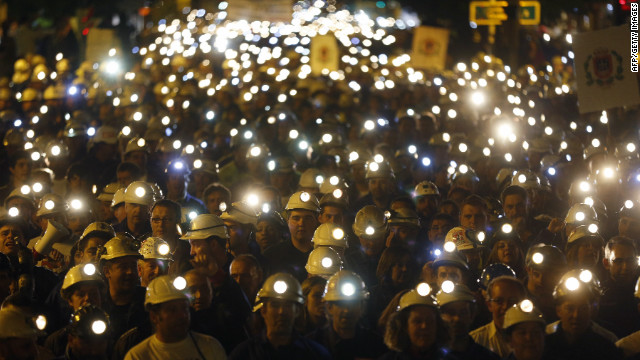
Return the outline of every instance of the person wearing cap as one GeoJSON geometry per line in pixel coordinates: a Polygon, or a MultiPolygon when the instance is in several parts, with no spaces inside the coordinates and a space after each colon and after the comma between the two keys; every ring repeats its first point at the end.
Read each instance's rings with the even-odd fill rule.
{"type": "Polygon", "coordinates": [[[340,226],[344,226],[346,212],[347,212],[349,205],[346,197],[347,195],[342,189],[337,189],[328,194],[323,195],[319,203],[321,211],[318,219],[321,224],[328,223],[332,223],[340,226]]]}
{"type": "Polygon", "coordinates": [[[505,333],[512,352],[504,359],[511,360],[533,360],[554,359],[556,354],[551,353],[546,346],[544,327],[545,321],[540,311],[534,307],[533,303],[526,299],[506,310],[504,323],[505,333]]]}
{"type": "Polygon", "coordinates": [[[173,261],[169,244],[161,238],[155,237],[148,237],[141,243],[139,251],[142,258],[138,260],[138,273],[140,280],[140,285],[146,288],[153,278],[163,275],[167,275],[169,268],[169,264],[173,261]]]}
{"type": "Polygon", "coordinates": [[[448,244],[436,258],[432,263],[426,263],[423,268],[423,278],[425,270],[431,272],[433,277],[436,277],[430,283],[435,284],[436,288],[440,288],[444,281],[448,280],[456,284],[468,282],[469,266],[465,257],[455,249],[450,249],[448,244]]]}
{"type": "Polygon", "coordinates": [[[118,233],[125,232],[137,237],[144,235],[152,231],[149,219],[149,208],[155,202],[153,188],[147,183],[140,181],[133,181],[126,189],[124,195],[126,218],[122,221],[114,226],[114,230],[118,233]]]}
{"type": "Polygon", "coordinates": [[[41,352],[36,343],[37,338],[41,333],[31,317],[18,309],[1,308],[0,313],[0,359],[4,359],[27,360],[36,359],[40,356],[41,352]]]}
{"type": "Polygon", "coordinates": [[[604,240],[597,231],[597,226],[581,225],[571,232],[567,240],[567,244],[565,250],[568,265],[570,269],[579,268],[589,269],[597,275],[600,280],[606,278],[606,273],[602,261],[604,257],[604,240]]]}
{"type": "Polygon", "coordinates": [[[393,234],[389,232],[387,218],[381,209],[373,205],[366,205],[357,212],[355,220],[352,226],[353,231],[359,241],[360,246],[356,247],[349,247],[345,252],[345,259],[353,271],[359,274],[370,288],[377,284],[376,270],[382,253],[387,242],[393,234]]]}
{"type": "Polygon", "coordinates": [[[533,242],[544,227],[544,225],[530,216],[530,205],[527,191],[523,188],[517,185],[511,185],[504,190],[501,194],[501,199],[506,220],[508,220],[518,234],[525,247],[529,244],[533,242]]]}
{"type": "Polygon", "coordinates": [[[409,208],[398,208],[400,209],[390,211],[391,215],[388,221],[390,231],[393,235],[386,247],[395,246],[407,246],[411,248],[417,248],[419,244],[418,241],[418,237],[420,229],[420,221],[417,214],[409,208]]]}
{"type": "Polygon", "coordinates": [[[137,262],[141,257],[134,240],[124,235],[119,235],[106,242],[99,252],[99,256],[102,273],[107,281],[107,295],[103,302],[103,308],[109,315],[112,324],[114,339],[118,337],[131,328],[145,323],[146,319],[143,306],[145,289],[139,285],[137,262]]]}
{"type": "Polygon", "coordinates": [[[484,266],[484,247],[483,242],[486,236],[484,232],[480,231],[477,232],[471,229],[462,227],[454,227],[446,234],[445,243],[452,242],[454,243],[458,252],[465,257],[466,262],[469,266],[469,271],[472,278],[477,278],[484,266]]]}
{"type": "Polygon", "coordinates": [[[329,278],[325,290],[323,300],[326,304],[329,321],[329,326],[319,329],[308,335],[309,338],[314,340],[326,347],[334,359],[344,359],[377,358],[387,351],[379,335],[364,327],[361,323],[366,313],[366,302],[369,297],[369,293],[362,279],[355,273],[345,270],[341,270],[329,278]]]}
{"type": "Polygon", "coordinates": [[[223,185],[219,183],[212,183],[207,186],[204,191],[202,197],[208,211],[208,213],[213,214],[220,216],[223,212],[222,208],[226,209],[226,206],[231,203],[231,193],[229,189],[223,185]]]}
{"type": "Polygon", "coordinates": [[[110,328],[110,323],[108,314],[98,307],[92,305],[88,305],[76,310],[71,317],[70,323],[67,327],[68,337],[68,342],[63,354],[65,360],[81,359],[96,360],[107,360],[111,350],[109,346],[112,342],[110,328]]]}
{"type": "Polygon", "coordinates": [[[28,185],[24,185],[20,188],[14,189],[7,197],[4,202],[4,206],[10,216],[16,217],[25,223],[25,238],[30,239],[40,234],[41,230],[34,222],[36,211],[35,199],[34,198],[33,193],[28,185]]]}
{"type": "Polygon", "coordinates": [[[255,240],[260,248],[260,252],[263,254],[271,247],[278,244],[283,241],[290,241],[289,238],[288,226],[286,222],[278,212],[272,211],[260,213],[257,220],[255,240]]]}
{"type": "Polygon", "coordinates": [[[422,181],[416,185],[412,194],[415,204],[417,212],[424,227],[428,225],[436,213],[440,202],[440,193],[438,187],[433,182],[427,181],[422,181]]]}
{"type": "Polygon", "coordinates": [[[397,192],[394,173],[388,161],[383,161],[379,163],[371,159],[367,164],[366,178],[368,185],[369,193],[354,202],[351,210],[358,211],[367,205],[373,205],[383,210],[388,210],[391,202],[397,192]]]}
{"type": "Polygon", "coordinates": [[[475,303],[475,296],[466,285],[460,284],[459,285],[447,286],[436,294],[436,298],[442,319],[448,326],[450,340],[449,347],[453,355],[459,359],[478,359],[495,360],[500,357],[486,348],[477,344],[469,334],[472,325],[477,312],[477,307],[475,303]]]}
{"type": "Polygon", "coordinates": [[[475,342],[504,358],[509,354],[510,350],[508,343],[503,330],[506,311],[514,305],[525,299],[526,292],[522,282],[515,278],[510,276],[500,276],[495,278],[488,284],[485,301],[488,308],[492,315],[492,322],[470,332],[469,334],[475,342]]]}
{"type": "Polygon", "coordinates": [[[244,254],[252,254],[258,257],[260,252],[256,242],[252,240],[254,236],[258,216],[253,208],[244,202],[234,202],[222,213],[220,217],[224,222],[229,234],[229,242],[227,243],[228,251],[235,257],[244,254]]]}
{"type": "Polygon", "coordinates": [[[224,310],[226,325],[234,327],[233,331],[241,331],[250,312],[249,301],[244,294],[241,287],[233,280],[228,272],[229,264],[226,248],[228,236],[223,220],[212,214],[202,214],[193,219],[190,225],[190,230],[180,239],[189,241],[191,252],[191,263],[193,267],[207,276],[213,289],[213,300],[217,307],[224,310]]]}
{"type": "Polygon", "coordinates": [[[187,162],[181,159],[175,159],[177,160],[170,161],[165,169],[166,179],[166,185],[167,191],[166,198],[176,202],[182,206],[184,211],[195,211],[197,215],[206,213],[206,207],[202,201],[189,194],[187,190],[189,181],[190,170],[187,162]]]}
{"type": "Polygon", "coordinates": [[[181,221],[181,208],[179,204],[167,199],[163,199],[154,203],[151,208],[150,215],[151,228],[153,237],[160,238],[168,243],[173,260],[169,266],[169,273],[174,275],[181,274],[190,269],[189,260],[190,248],[188,243],[184,241],[180,241],[179,225],[181,221]]]}
{"type": "Polygon", "coordinates": [[[428,285],[422,283],[417,288],[410,291],[401,296],[396,310],[389,318],[387,322],[384,337],[384,343],[391,351],[379,358],[383,360],[418,359],[453,359],[452,355],[447,355],[448,332],[445,324],[441,318],[435,298],[431,295],[431,290],[428,285]]]}
{"type": "Polygon", "coordinates": [[[114,194],[113,199],[110,206],[114,217],[113,221],[111,223],[112,225],[120,223],[126,219],[126,213],[124,197],[125,193],[125,188],[119,188],[114,194]]]}
{"type": "Polygon", "coordinates": [[[610,239],[605,246],[603,264],[607,272],[602,281],[602,288],[603,292],[600,302],[600,307],[597,318],[607,324],[611,324],[611,329],[620,339],[640,329],[640,314],[636,306],[637,301],[634,296],[635,284],[638,277],[639,269],[637,257],[638,252],[632,239],[616,236],[610,239]]]}
{"type": "Polygon", "coordinates": [[[5,200],[14,189],[20,189],[23,185],[27,185],[33,167],[30,154],[27,151],[21,150],[10,156],[7,166],[10,178],[8,183],[0,188],[0,201],[5,202],[5,200]]]}
{"type": "Polygon", "coordinates": [[[556,303],[556,311],[559,318],[559,324],[555,327],[555,331],[547,336],[546,345],[550,353],[562,358],[595,359],[622,359],[622,353],[611,340],[595,332],[592,324],[592,320],[598,299],[600,290],[597,281],[589,270],[574,269],[564,274],[555,287],[553,296],[556,303]]]}
{"type": "Polygon", "coordinates": [[[254,311],[259,311],[265,323],[265,332],[261,335],[255,336],[238,345],[229,355],[230,360],[302,359],[331,359],[329,352],[323,346],[312,340],[297,334],[294,329],[296,319],[302,310],[304,299],[300,283],[291,275],[287,273],[275,273],[268,278],[258,293],[255,304],[254,311]]]}
{"type": "MultiPolygon", "coordinates": [[[[70,269],[65,276],[59,291],[60,299],[65,304],[54,304],[59,313],[49,317],[48,321],[55,321],[60,322],[62,326],[72,313],[87,305],[101,307],[102,303],[103,290],[105,285],[101,274],[94,264],[75,265],[70,269]]],[[[47,337],[44,346],[53,352],[57,356],[63,355],[67,344],[69,331],[69,327],[62,327],[47,337]]]]}
{"type": "Polygon", "coordinates": [[[317,219],[319,211],[318,201],[313,194],[306,192],[296,192],[290,198],[285,207],[287,222],[291,236],[291,241],[282,242],[269,248],[264,254],[269,272],[287,272],[294,275],[299,281],[303,281],[307,276],[305,268],[309,254],[313,248],[312,240],[314,232],[318,226],[318,221],[317,219]]]}
{"type": "Polygon", "coordinates": [[[189,299],[185,291],[187,281],[181,277],[174,278],[164,275],[151,281],[145,299],[145,307],[148,311],[150,321],[153,325],[154,334],[129,350],[125,356],[125,360],[198,358],[207,359],[226,359],[226,355],[223,347],[216,339],[210,336],[190,331],[189,299]]]}
{"type": "Polygon", "coordinates": [[[557,315],[555,309],[555,303],[553,297],[553,290],[559,279],[567,269],[566,259],[562,251],[553,245],[537,244],[530,247],[525,257],[525,268],[527,273],[527,277],[524,282],[527,290],[527,296],[543,314],[546,320],[551,322],[557,320],[557,315]]]}
{"type": "Polygon", "coordinates": [[[112,204],[115,193],[120,187],[119,183],[109,183],[102,189],[96,198],[99,202],[98,210],[97,215],[98,220],[109,223],[114,221],[115,219],[111,205],[112,204]]]}

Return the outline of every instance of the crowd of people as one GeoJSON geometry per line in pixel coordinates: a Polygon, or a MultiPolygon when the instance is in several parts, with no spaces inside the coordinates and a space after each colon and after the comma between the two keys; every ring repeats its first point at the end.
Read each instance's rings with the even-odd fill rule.
{"type": "Polygon", "coordinates": [[[0,116],[2,131],[0,245],[0,359],[607,359],[640,358],[639,254],[640,224],[638,131],[635,108],[578,116],[567,59],[553,61],[539,70],[530,65],[514,71],[493,56],[482,54],[438,75],[412,69],[403,50],[392,46],[409,32],[399,23],[383,25],[358,17],[358,31],[344,29],[349,14],[309,18],[299,8],[296,26],[226,21],[223,9],[214,15],[198,9],[148,28],[127,66],[114,48],[101,62],[84,61],[75,70],[62,52],[52,62],[35,53],[17,60],[10,79],[0,80],[0,116]],[[341,68],[312,74],[307,44],[324,27],[335,32],[341,45],[341,68]]]}

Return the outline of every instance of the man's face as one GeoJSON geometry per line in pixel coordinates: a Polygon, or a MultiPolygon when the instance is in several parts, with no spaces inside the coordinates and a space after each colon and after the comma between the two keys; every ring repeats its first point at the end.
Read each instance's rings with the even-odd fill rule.
{"type": "Polygon", "coordinates": [[[433,195],[423,196],[417,197],[415,202],[416,204],[416,210],[418,214],[421,218],[427,219],[431,217],[436,213],[438,206],[438,197],[433,195]]]}
{"type": "Polygon", "coordinates": [[[454,284],[458,284],[462,282],[463,278],[463,273],[461,269],[455,266],[442,265],[437,268],[437,283],[439,288],[444,281],[448,280],[453,282],[454,284]]]}
{"type": "Polygon", "coordinates": [[[591,314],[592,308],[587,298],[577,296],[575,297],[569,297],[562,301],[562,303],[556,306],[556,312],[561,322],[562,330],[573,336],[579,336],[585,333],[589,329],[591,322],[591,314]]]}
{"type": "Polygon", "coordinates": [[[126,292],[132,291],[139,283],[137,267],[137,257],[133,256],[124,256],[126,257],[117,258],[109,261],[110,263],[104,266],[103,275],[107,278],[110,288],[117,291],[126,292]]]}
{"type": "Polygon", "coordinates": [[[166,275],[168,272],[169,265],[168,261],[164,260],[156,259],[146,259],[138,261],[138,274],[142,286],[146,286],[155,278],[161,275],[166,275]]]}
{"type": "Polygon", "coordinates": [[[168,193],[179,194],[185,191],[186,185],[186,180],[184,174],[169,174],[167,177],[167,184],[166,182],[168,193]]]}
{"type": "Polygon", "coordinates": [[[177,222],[178,214],[175,214],[171,208],[163,206],[156,206],[153,210],[151,214],[151,224],[152,232],[153,236],[163,238],[177,238],[177,222]]]}
{"type": "Polygon", "coordinates": [[[373,178],[368,180],[368,184],[369,190],[374,200],[375,199],[383,199],[389,197],[393,192],[393,184],[391,180],[386,178],[373,178]]]}
{"type": "Polygon", "coordinates": [[[187,289],[192,298],[191,305],[196,311],[207,309],[211,306],[212,298],[213,297],[211,284],[205,276],[191,272],[188,272],[185,276],[187,283],[187,289]]]}
{"type": "Polygon", "coordinates": [[[127,216],[127,222],[130,227],[134,227],[149,221],[148,206],[137,204],[129,203],[125,203],[125,209],[127,216]]]}
{"type": "Polygon", "coordinates": [[[188,334],[190,323],[190,319],[189,304],[188,300],[178,299],[162,303],[157,311],[150,311],[150,317],[152,322],[155,327],[157,333],[161,333],[165,337],[178,340],[184,339],[188,334]]]}
{"type": "Polygon", "coordinates": [[[31,162],[26,159],[18,159],[14,167],[9,169],[16,180],[22,182],[26,181],[29,177],[31,170],[31,162]]]}
{"type": "Polygon", "coordinates": [[[318,225],[316,214],[314,212],[307,210],[295,209],[290,212],[288,220],[288,226],[291,234],[292,240],[303,243],[310,242],[314,232],[318,225]]]}
{"type": "Polygon", "coordinates": [[[350,301],[333,301],[328,303],[327,307],[328,313],[332,323],[333,329],[336,331],[345,331],[349,332],[354,331],[358,323],[364,312],[364,307],[362,301],[356,300],[350,301]]]}
{"type": "Polygon", "coordinates": [[[228,232],[229,236],[229,240],[227,244],[229,250],[236,255],[240,255],[236,253],[236,252],[248,247],[249,238],[250,232],[246,230],[244,226],[238,222],[226,220],[224,222],[228,232]]]}
{"type": "Polygon", "coordinates": [[[474,315],[471,303],[466,301],[455,301],[440,307],[442,320],[447,324],[453,338],[458,338],[465,337],[470,330],[474,315]]]}
{"type": "Polygon", "coordinates": [[[223,192],[219,191],[214,191],[209,194],[206,199],[206,206],[210,214],[214,214],[219,216],[223,213],[220,209],[220,204],[223,202],[229,203],[229,199],[227,199],[223,192]]]}
{"type": "Polygon", "coordinates": [[[431,227],[428,234],[430,241],[435,244],[440,244],[444,242],[446,235],[451,228],[453,228],[453,224],[444,219],[436,219],[431,222],[431,227]]]}
{"type": "Polygon", "coordinates": [[[514,222],[518,219],[526,218],[527,214],[527,207],[526,200],[522,196],[515,194],[506,196],[504,202],[503,207],[506,218],[512,222],[514,222]]]}
{"type": "Polygon", "coordinates": [[[230,266],[230,276],[233,278],[235,282],[239,284],[242,289],[248,297],[252,297],[256,291],[258,287],[258,282],[259,282],[257,270],[246,261],[233,261],[230,266]]]}
{"type": "Polygon", "coordinates": [[[23,240],[23,235],[21,230],[17,226],[13,225],[6,225],[0,228],[0,252],[6,255],[17,255],[19,250],[18,246],[23,240]]]}
{"type": "Polygon", "coordinates": [[[521,292],[517,285],[506,281],[499,281],[494,283],[488,296],[490,297],[487,302],[488,309],[492,314],[493,320],[497,328],[502,329],[504,321],[504,315],[508,309],[519,302],[524,299],[525,294],[521,292]]]}
{"type": "Polygon", "coordinates": [[[319,224],[330,223],[335,224],[342,227],[343,223],[344,212],[341,208],[329,205],[323,206],[323,208],[321,213],[319,217],[319,224]]]}
{"type": "Polygon", "coordinates": [[[618,232],[620,236],[628,237],[632,239],[636,239],[640,238],[640,221],[629,217],[624,216],[619,219],[618,226],[618,232]]]}
{"type": "Polygon", "coordinates": [[[136,180],[131,172],[127,171],[118,171],[117,174],[117,181],[124,187],[126,187],[134,181],[136,180]]]}
{"type": "Polygon", "coordinates": [[[68,300],[68,304],[71,306],[74,311],[85,305],[91,304],[101,308],[101,298],[99,285],[95,283],[89,282],[85,282],[76,285],[68,300]]]}
{"type": "MultiPolygon", "coordinates": [[[[622,244],[617,244],[612,247],[610,255],[605,264],[613,280],[619,283],[626,284],[634,283],[638,268],[638,261],[635,252],[632,247],[622,244]]],[[[0,236],[1,234],[1,228],[0,230],[0,236]]]]}
{"type": "Polygon", "coordinates": [[[278,243],[280,240],[278,237],[276,227],[268,221],[260,221],[257,225],[256,237],[256,241],[261,249],[263,251],[269,247],[278,243]]]}
{"type": "Polygon", "coordinates": [[[535,295],[549,295],[552,293],[555,286],[558,282],[563,273],[563,269],[553,268],[537,268],[529,267],[526,269],[528,274],[527,283],[527,289],[535,295]]]}
{"type": "Polygon", "coordinates": [[[266,299],[261,311],[267,329],[267,333],[271,333],[283,336],[289,336],[292,334],[295,321],[299,311],[299,305],[291,301],[279,299],[266,299]]]}
{"type": "Polygon", "coordinates": [[[517,359],[539,359],[543,358],[545,333],[544,328],[541,324],[534,322],[524,322],[514,326],[510,338],[510,345],[517,359]]]}
{"type": "Polygon", "coordinates": [[[417,305],[411,308],[408,319],[407,330],[412,347],[416,348],[420,351],[424,351],[430,348],[435,343],[437,332],[436,320],[438,316],[436,310],[428,306],[417,305]]]}
{"type": "Polygon", "coordinates": [[[419,228],[413,226],[399,225],[393,225],[389,228],[394,234],[394,238],[399,244],[406,245],[415,241],[417,237],[419,228]]]}
{"type": "Polygon", "coordinates": [[[358,237],[360,242],[361,248],[367,256],[376,256],[380,254],[384,250],[385,244],[385,234],[381,232],[372,236],[362,237],[358,237]]]}
{"type": "Polygon", "coordinates": [[[485,212],[479,207],[467,204],[463,206],[463,207],[460,213],[460,222],[461,226],[470,229],[477,231],[486,231],[487,223],[488,218],[485,212]]]}

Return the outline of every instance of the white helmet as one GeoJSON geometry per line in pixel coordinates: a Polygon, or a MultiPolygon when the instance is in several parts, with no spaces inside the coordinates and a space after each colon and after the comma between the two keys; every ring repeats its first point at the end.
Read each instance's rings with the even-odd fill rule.
{"type": "Polygon", "coordinates": [[[330,247],[323,246],[314,249],[309,255],[305,268],[309,274],[322,277],[327,279],[334,274],[342,269],[342,259],[338,253],[330,247]]]}
{"type": "Polygon", "coordinates": [[[93,222],[86,227],[81,236],[79,240],[80,241],[92,235],[95,236],[99,236],[103,237],[107,239],[111,239],[116,236],[115,231],[112,226],[107,223],[103,222],[93,222]]]}
{"type": "MultiPolygon", "coordinates": [[[[125,203],[136,204],[148,206],[152,205],[155,201],[154,190],[151,185],[145,182],[141,181],[133,181],[126,189],[124,195],[124,199],[125,203]]],[[[115,202],[115,195],[114,200],[115,202]]]]}
{"type": "Polygon", "coordinates": [[[134,256],[138,258],[142,258],[138,252],[138,249],[134,240],[126,236],[122,235],[119,235],[114,237],[105,244],[104,247],[99,250],[99,258],[101,261],[106,260],[110,260],[122,257],[129,256],[134,256]]]}
{"type": "Polygon", "coordinates": [[[541,312],[534,306],[532,300],[525,299],[507,310],[504,317],[504,321],[503,328],[507,329],[515,325],[525,322],[533,322],[540,323],[543,327],[546,324],[541,312]]]}
{"type": "Polygon", "coordinates": [[[229,237],[223,221],[221,218],[213,214],[202,214],[195,217],[190,224],[190,230],[180,239],[185,240],[195,240],[206,239],[213,236],[223,239],[227,239],[229,237]]]}
{"type": "Polygon", "coordinates": [[[147,152],[148,148],[146,142],[144,138],[136,137],[135,137],[128,141],[126,148],[125,149],[125,154],[127,154],[134,151],[140,151],[147,152]]]}
{"type": "Polygon", "coordinates": [[[186,292],[185,291],[187,284],[186,280],[180,276],[174,278],[168,275],[162,275],[153,279],[149,284],[147,288],[144,305],[146,307],[175,300],[189,300],[186,292]]]}
{"type": "Polygon", "coordinates": [[[325,288],[323,299],[326,301],[361,300],[365,300],[369,297],[369,293],[363,280],[356,273],[346,270],[341,270],[329,278],[329,279],[325,288]]]}
{"type": "Polygon", "coordinates": [[[456,284],[450,283],[454,286],[448,285],[443,284],[442,288],[436,295],[436,299],[440,307],[444,306],[450,303],[460,301],[471,302],[475,302],[475,298],[472,292],[466,285],[462,284],[456,284]]]}
{"type": "Polygon", "coordinates": [[[67,273],[64,278],[63,283],[61,289],[61,294],[63,294],[65,290],[78,283],[83,282],[95,282],[103,286],[104,282],[102,276],[95,265],[91,263],[83,264],[77,265],[71,268],[67,273]]]}
{"type": "Polygon", "coordinates": [[[589,204],[580,203],[572,206],[569,210],[565,218],[565,222],[568,224],[586,224],[597,223],[598,219],[594,208],[588,205],[589,204]]]}
{"type": "Polygon", "coordinates": [[[117,190],[121,188],[121,184],[117,183],[108,183],[103,189],[101,193],[97,196],[97,200],[102,201],[108,202],[112,202],[114,198],[114,196],[117,190]]]}
{"type": "Polygon", "coordinates": [[[312,240],[314,247],[326,246],[346,248],[348,247],[348,242],[346,238],[346,235],[343,229],[337,225],[332,223],[326,223],[318,226],[315,231],[312,240]]]}
{"type": "Polygon", "coordinates": [[[570,244],[578,240],[585,238],[589,238],[598,239],[604,247],[604,242],[603,238],[599,235],[598,230],[598,226],[595,224],[591,224],[589,225],[581,225],[572,231],[567,240],[567,244],[570,244]]]}
{"type": "Polygon", "coordinates": [[[317,199],[314,195],[304,191],[300,191],[293,194],[289,199],[285,207],[285,210],[291,210],[298,209],[307,210],[315,212],[320,212],[319,204],[317,199]]]}
{"type": "Polygon", "coordinates": [[[313,168],[309,168],[302,173],[298,185],[303,188],[318,188],[319,190],[320,185],[324,182],[325,178],[323,174],[319,169],[313,168]]]}
{"type": "Polygon", "coordinates": [[[530,170],[520,170],[514,174],[514,175],[511,179],[511,185],[517,185],[522,187],[525,189],[541,189],[541,184],[540,177],[530,170]]]}
{"type": "Polygon", "coordinates": [[[456,246],[457,251],[476,249],[480,244],[477,238],[475,231],[461,227],[454,227],[446,234],[445,242],[453,242],[456,246]]]}
{"type": "Polygon", "coordinates": [[[257,223],[258,216],[253,208],[244,202],[235,202],[230,205],[226,210],[226,211],[221,214],[220,219],[232,221],[242,224],[250,224],[255,226],[257,223]]]}
{"type": "Polygon", "coordinates": [[[117,189],[113,196],[111,204],[111,208],[113,208],[121,204],[124,204],[125,200],[125,190],[124,188],[120,188],[118,189],[117,189]]]}
{"type": "Polygon", "coordinates": [[[35,323],[32,318],[21,311],[13,308],[4,308],[0,310],[0,339],[17,338],[34,338],[39,335],[41,335],[35,323]]]}
{"type": "Polygon", "coordinates": [[[168,243],[164,240],[158,237],[149,237],[141,243],[139,251],[140,255],[142,255],[144,259],[155,259],[162,260],[173,261],[170,247],[168,243]]]}
{"type": "Polygon", "coordinates": [[[413,194],[414,197],[429,196],[440,196],[440,193],[438,188],[433,182],[429,181],[422,181],[415,186],[413,194]]]}
{"type": "Polygon", "coordinates": [[[429,286],[425,283],[423,283],[418,285],[416,289],[412,289],[412,290],[404,294],[400,299],[397,309],[397,312],[416,305],[423,305],[432,307],[436,309],[438,305],[435,298],[432,295],[429,286]]]}

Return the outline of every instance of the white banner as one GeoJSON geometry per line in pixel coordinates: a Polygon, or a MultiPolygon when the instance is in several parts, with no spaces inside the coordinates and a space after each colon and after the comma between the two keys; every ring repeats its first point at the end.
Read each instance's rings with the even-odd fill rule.
{"type": "Polygon", "coordinates": [[[577,78],[579,111],[583,113],[599,111],[622,106],[634,105],[640,103],[640,94],[638,88],[638,80],[636,74],[632,73],[630,68],[631,58],[630,40],[631,36],[628,25],[574,35],[573,46],[575,57],[574,61],[577,78]]]}
{"type": "Polygon", "coordinates": [[[411,62],[414,67],[418,68],[440,70],[444,70],[446,62],[447,52],[449,37],[449,30],[440,28],[425,26],[415,27],[412,49],[411,62]]]}
{"type": "Polygon", "coordinates": [[[289,0],[265,0],[261,1],[255,0],[229,0],[227,10],[228,18],[232,20],[245,20],[249,22],[256,21],[268,21],[274,23],[279,22],[290,23],[293,15],[293,1],[289,0]]]}
{"type": "Polygon", "coordinates": [[[310,65],[312,69],[312,73],[315,75],[321,74],[324,69],[328,69],[330,71],[335,71],[339,70],[339,51],[337,41],[332,32],[326,35],[318,35],[312,38],[310,50],[310,65]]]}

